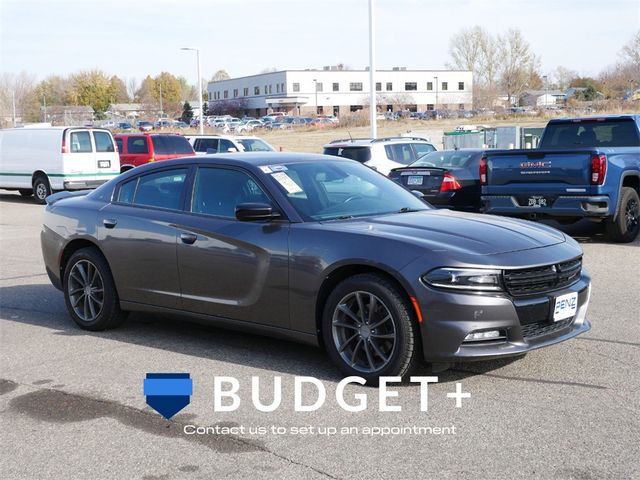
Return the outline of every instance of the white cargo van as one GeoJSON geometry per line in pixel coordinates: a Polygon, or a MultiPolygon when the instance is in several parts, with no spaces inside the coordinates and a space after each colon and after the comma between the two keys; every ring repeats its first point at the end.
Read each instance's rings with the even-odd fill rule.
{"type": "Polygon", "coordinates": [[[120,173],[119,156],[112,136],[109,130],[78,127],[26,127],[0,130],[0,188],[19,191],[24,197],[33,194],[37,203],[44,203],[46,197],[56,190],[75,190],[95,188],[120,173]]]}

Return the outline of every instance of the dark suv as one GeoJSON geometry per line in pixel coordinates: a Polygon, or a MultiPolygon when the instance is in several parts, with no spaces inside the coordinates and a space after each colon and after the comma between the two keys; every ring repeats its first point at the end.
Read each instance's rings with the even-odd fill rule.
{"type": "Polygon", "coordinates": [[[121,173],[134,167],[151,162],[195,155],[195,152],[187,139],[181,135],[171,134],[158,134],[135,133],[131,134],[118,134],[114,135],[120,157],[121,173]]]}

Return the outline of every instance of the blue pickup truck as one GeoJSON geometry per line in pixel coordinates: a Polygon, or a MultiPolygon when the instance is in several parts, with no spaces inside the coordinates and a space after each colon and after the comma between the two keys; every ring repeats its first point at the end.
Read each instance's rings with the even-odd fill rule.
{"type": "Polygon", "coordinates": [[[566,224],[584,218],[605,222],[609,237],[615,242],[631,242],[639,235],[640,227],[640,114],[628,115],[609,115],[601,117],[551,120],[545,128],[537,149],[489,151],[480,163],[480,178],[482,186],[482,210],[486,213],[535,219],[540,218],[553,218],[566,224]]]}

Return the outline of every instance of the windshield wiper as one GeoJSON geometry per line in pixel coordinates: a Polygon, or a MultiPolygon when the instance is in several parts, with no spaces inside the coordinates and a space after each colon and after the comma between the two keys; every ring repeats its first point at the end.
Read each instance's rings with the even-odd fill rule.
{"type": "Polygon", "coordinates": [[[422,211],[424,209],[420,209],[405,207],[404,207],[395,213],[405,213],[422,211]]]}

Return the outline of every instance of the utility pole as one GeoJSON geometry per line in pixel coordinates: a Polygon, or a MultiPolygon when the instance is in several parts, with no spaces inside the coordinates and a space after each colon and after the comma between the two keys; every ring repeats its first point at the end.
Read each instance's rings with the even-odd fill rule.
{"type": "Polygon", "coordinates": [[[373,0],[369,0],[369,69],[370,91],[370,132],[371,138],[377,138],[377,107],[376,102],[375,79],[375,19],[374,4],[373,0]]]}
{"type": "Polygon", "coordinates": [[[13,127],[16,127],[16,114],[15,95],[15,90],[12,90],[12,115],[13,127]]]}
{"type": "Polygon", "coordinates": [[[160,111],[160,115],[162,118],[163,114],[163,110],[162,95],[162,85],[160,81],[159,83],[159,93],[160,111]]]}
{"type": "Polygon", "coordinates": [[[197,56],[197,69],[198,81],[199,109],[199,130],[201,136],[204,132],[204,120],[202,86],[201,64],[200,55],[200,49],[193,47],[183,47],[179,50],[191,51],[195,51],[197,56]]]}
{"type": "Polygon", "coordinates": [[[318,86],[317,79],[313,79],[315,92],[315,110],[316,116],[318,113],[318,86]]]}
{"type": "Polygon", "coordinates": [[[435,81],[435,85],[436,89],[435,94],[436,94],[435,101],[435,109],[434,107],[435,113],[435,119],[439,118],[438,117],[438,87],[439,89],[438,82],[438,76],[436,76],[434,77],[435,81]]]}
{"type": "Polygon", "coordinates": [[[44,116],[44,122],[47,122],[47,109],[46,98],[46,94],[43,93],[43,104],[44,108],[43,112],[44,116]]]}

